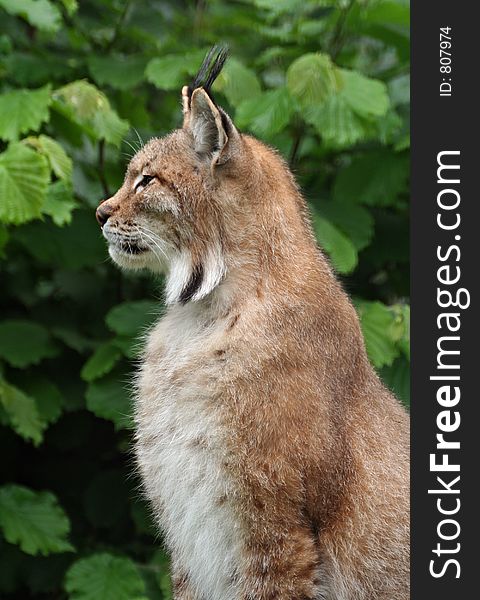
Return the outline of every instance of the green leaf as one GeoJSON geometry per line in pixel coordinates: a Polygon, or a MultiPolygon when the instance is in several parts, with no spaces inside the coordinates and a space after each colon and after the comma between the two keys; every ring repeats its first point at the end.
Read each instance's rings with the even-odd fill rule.
{"type": "Polygon", "coordinates": [[[145,75],[148,81],[160,89],[167,90],[178,90],[185,82],[185,78],[188,73],[182,55],[166,55],[166,56],[154,58],[148,64],[145,71],[145,75]]]}
{"type": "Polygon", "coordinates": [[[368,246],[372,240],[373,234],[374,221],[370,212],[363,207],[351,202],[320,202],[317,211],[344,233],[353,243],[358,252],[368,246]]]}
{"type": "Polygon", "coordinates": [[[48,160],[52,170],[59,179],[70,180],[72,176],[72,162],[61,145],[55,140],[48,136],[42,134],[38,137],[29,137],[24,140],[23,141],[45,156],[48,160]]]}
{"type": "Polygon", "coordinates": [[[86,381],[90,382],[101,377],[111,371],[122,355],[121,351],[113,342],[106,342],[97,348],[84,365],[81,371],[81,377],[86,381]]]}
{"type": "Polygon", "coordinates": [[[22,550],[28,554],[38,554],[47,555],[51,553],[68,552],[74,549],[67,539],[70,528],[69,520],[53,494],[49,492],[35,492],[25,487],[17,485],[7,485],[0,488],[0,525],[8,542],[19,545],[22,550]]]}
{"type": "Polygon", "coordinates": [[[111,330],[120,335],[125,336],[135,337],[144,332],[156,319],[160,308],[159,304],[151,301],[143,300],[127,302],[118,305],[112,308],[107,315],[105,320],[107,325],[111,330]]]}
{"type": "Polygon", "coordinates": [[[17,224],[39,217],[50,177],[47,159],[21,143],[10,144],[5,152],[0,154],[0,221],[17,224]]]}
{"type": "Polygon", "coordinates": [[[335,148],[347,147],[370,137],[370,131],[368,126],[363,119],[355,113],[341,94],[337,94],[328,97],[323,106],[313,106],[306,109],[303,115],[306,121],[314,126],[326,145],[335,148]]]}
{"type": "Polygon", "coordinates": [[[380,374],[386,386],[408,407],[410,406],[410,362],[404,357],[400,357],[395,360],[391,366],[386,366],[381,369],[380,374]]]}
{"type": "MultiPolygon", "coordinates": [[[[372,124],[374,129],[376,132],[376,136],[383,145],[387,145],[396,144],[403,132],[407,130],[409,124],[400,117],[400,116],[392,106],[385,115],[377,120],[372,124]]],[[[396,147],[393,150],[398,151],[396,147]]]]}
{"type": "Polygon", "coordinates": [[[113,422],[116,429],[130,428],[132,426],[131,411],[131,404],[124,377],[121,381],[118,374],[111,374],[102,379],[89,384],[86,394],[86,400],[87,408],[97,416],[113,422]]]}
{"type": "Polygon", "coordinates": [[[73,197],[73,193],[70,185],[63,181],[59,180],[49,186],[45,200],[42,207],[42,213],[50,216],[55,224],[55,225],[60,226],[71,223],[72,219],[72,213],[77,205],[73,197]]]}
{"type": "Polygon", "coordinates": [[[370,79],[356,72],[340,69],[337,76],[339,83],[336,90],[330,88],[329,94],[325,96],[323,104],[312,102],[304,105],[305,111],[303,115],[306,121],[314,126],[327,145],[336,148],[350,146],[360,141],[373,137],[378,137],[379,133],[375,127],[376,120],[385,116],[389,107],[389,101],[385,84],[379,81],[370,79]]]}
{"type": "Polygon", "coordinates": [[[4,410],[8,418],[8,422],[14,431],[26,440],[31,441],[36,445],[40,444],[43,438],[43,431],[45,427],[45,423],[40,414],[35,400],[16,387],[6,382],[4,379],[0,378],[0,405],[4,410]]]}
{"type": "Polygon", "coordinates": [[[329,255],[335,268],[339,273],[346,274],[351,272],[355,268],[358,258],[356,250],[352,243],[341,231],[325,218],[316,212],[313,212],[313,223],[315,232],[320,245],[329,255]]]}
{"type": "Polygon", "coordinates": [[[49,107],[51,100],[51,87],[48,85],[36,90],[15,90],[0,95],[0,138],[10,141],[17,141],[20,135],[32,130],[37,131],[44,122],[48,121],[49,117],[49,107]]]}
{"type": "Polygon", "coordinates": [[[380,368],[386,365],[391,365],[393,361],[398,355],[399,351],[396,342],[394,331],[394,313],[386,306],[380,302],[361,302],[358,307],[361,324],[363,330],[367,352],[368,356],[375,367],[380,368]]]}
{"type": "Polygon", "coordinates": [[[368,78],[357,72],[343,69],[340,70],[342,79],[344,83],[342,95],[350,107],[359,115],[368,118],[380,117],[385,115],[389,107],[389,100],[386,85],[380,81],[368,78]]]}
{"type": "Polygon", "coordinates": [[[23,384],[25,392],[35,399],[35,403],[42,421],[45,426],[55,423],[61,416],[64,404],[62,395],[59,389],[54,383],[43,377],[35,378],[31,378],[23,384]]]}
{"type": "Polygon", "coordinates": [[[409,168],[408,158],[397,154],[391,151],[375,151],[367,154],[357,155],[349,166],[339,172],[335,181],[333,193],[335,200],[361,203],[371,206],[390,206],[394,205],[400,193],[406,191],[409,168]]]}
{"type": "Polygon", "coordinates": [[[128,558],[114,556],[106,553],[92,555],[77,561],[71,566],[66,575],[65,588],[71,600],[143,600],[145,592],[145,585],[135,564],[128,558]]]}
{"type": "Polygon", "coordinates": [[[68,84],[54,91],[53,96],[54,100],[53,107],[66,117],[79,125],[92,139],[103,139],[118,147],[129,128],[128,122],[121,119],[111,107],[108,99],[104,93],[99,90],[92,84],[84,80],[80,80],[68,84]]]}
{"type": "Polygon", "coordinates": [[[115,89],[124,90],[130,89],[136,86],[143,80],[146,60],[143,56],[109,55],[103,56],[93,55],[89,57],[88,62],[89,71],[97,83],[101,85],[109,85],[115,89]]]}
{"type": "Polygon", "coordinates": [[[148,81],[157,87],[164,90],[175,90],[180,91],[181,87],[188,82],[188,77],[195,75],[206,53],[205,51],[201,49],[179,54],[170,54],[152,59],[148,64],[145,71],[145,75],[148,81]]]}
{"type": "Polygon", "coordinates": [[[236,115],[236,121],[239,127],[248,127],[259,136],[264,137],[270,137],[279,132],[287,126],[294,112],[294,105],[286,87],[265,92],[254,98],[243,101],[239,106],[236,115]]]}
{"type": "Polygon", "coordinates": [[[378,0],[365,8],[361,18],[367,22],[383,24],[387,23],[400,26],[409,27],[410,23],[410,11],[409,2],[404,2],[397,0],[378,0]]]}
{"type": "Polygon", "coordinates": [[[4,359],[13,366],[22,368],[32,364],[39,364],[43,359],[54,357],[57,353],[57,349],[52,343],[48,331],[40,324],[25,320],[6,320],[0,323],[0,357],[4,359]]]}
{"type": "Polygon", "coordinates": [[[260,84],[254,72],[246,67],[236,59],[230,58],[214,84],[213,89],[223,93],[232,106],[237,107],[242,101],[256,97],[261,93],[260,84]]]}
{"type": "Polygon", "coordinates": [[[338,92],[341,88],[343,84],[339,71],[333,64],[329,56],[325,54],[317,53],[310,53],[302,56],[293,62],[290,66],[287,72],[287,85],[289,90],[293,97],[297,99],[299,103],[302,107],[317,106],[323,103],[327,97],[338,92]]]}
{"type": "Polygon", "coordinates": [[[53,53],[37,55],[30,52],[15,51],[5,57],[5,64],[10,79],[23,87],[33,87],[51,81],[68,79],[70,74],[73,71],[71,62],[65,61],[64,57],[53,53]]]}
{"type": "Polygon", "coordinates": [[[9,13],[15,16],[19,16],[26,20],[32,26],[47,32],[56,32],[60,27],[62,22],[60,12],[56,6],[49,0],[0,0],[0,7],[2,7],[9,13]]]}

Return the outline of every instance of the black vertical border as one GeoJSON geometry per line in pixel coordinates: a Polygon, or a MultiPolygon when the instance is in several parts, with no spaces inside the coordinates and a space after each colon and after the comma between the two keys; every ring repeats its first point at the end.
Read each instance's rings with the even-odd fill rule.
{"type": "Polygon", "coordinates": [[[478,4],[466,1],[412,0],[411,30],[412,34],[412,99],[411,128],[412,150],[411,177],[411,267],[412,317],[411,321],[412,375],[412,600],[470,599],[479,595],[477,579],[480,574],[480,529],[479,524],[480,484],[480,396],[476,377],[480,372],[480,331],[478,294],[480,273],[480,129],[479,58],[480,22],[476,18],[478,4]],[[461,567],[460,579],[455,579],[456,569],[450,567],[442,578],[434,579],[429,572],[430,560],[436,557],[432,552],[438,542],[437,525],[442,518],[436,508],[436,497],[428,494],[428,488],[436,488],[436,475],[429,472],[429,455],[436,450],[436,416],[441,409],[435,400],[438,383],[428,380],[435,370],[439,332],[436,322],[438,311],[436,301],[438,261],[436,255],[438,245],[448,246],[453,243],[453,234],[441,230],[437,225],[437,195],[441,188],[437,181],[437,154],[444,150],[460,150],[460,162],[461,224],[458,232],[461,236],[461,285],[471,292],[471,306],[461,311],[460,348],[461,425],[459,431],[450,435],[461,441],[461,449],[450,453],[460,459],[461,469],[460,491],[461,509],[456,517],[461,526],[459,555],[449,555],[459,560],[461,567]],[[439,31],[441,27],[452,27],[452,97],[440,97],[439,31]]]}

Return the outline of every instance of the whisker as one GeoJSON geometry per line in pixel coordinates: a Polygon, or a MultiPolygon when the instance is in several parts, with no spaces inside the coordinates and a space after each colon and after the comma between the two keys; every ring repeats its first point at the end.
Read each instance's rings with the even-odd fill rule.
{"type": "Polygon", "coordinates": [[[154,247],[153,247],[148,244],[147,243],[148,249],[152,251],[159,263],[159,264],[163,266],[163,262],[161,258],[162,257],[158,255],[157,252],[154,247]]]}
{"type": "Polygon", "coordinates": [[[140,148],[143,148],[145,144],[138,131],[136,128],[133,128],[133,129],[137,136],[138,140],[140,144],[140,148]]]}
{"type": "MultiPolygon", "coordinates": [[[[166,260],[168,260],[168,257],[166,253],[153,236],[155,236],[154,232],[144,231],[146,230],[142,226],[136,225],[136,229],[142,234],[151,242],[153,243],[155,247],[159,250],[166,260]]],[[[149,246],[149,247],[155,255],[159,262],[159,263],[163,265],[163,261],[161,259],[155,251],[154,247],[149,246]]]]}
{"type": "Polygon", "coordinates": [[[154,231],[143,225],[136,224],[136,227],[150,234],[159,241],[161,241],[157,234],[154,231]]]}
{"type": "Polygon", "coordinates": [[[127,144],[133,151],[135,155],[138,151],[138,147],[137,149],[131,142],[126,139],[123,139],[124,143],[127,144]]]}
{"type": "Polygon", "coordinates": [[[136,226],[139,227],[141,232],[143,233],[152,240],[161,251],[165,257],[167,259],[169,258],[168,257],[166,253],[162,247],[160,245],[161,240],[160,239],[155,232],[143,226],[136,226]]]}
{"type": "Polygon", "coordinates": [[[154,244],[154,246],[158,249],[165,259],[166,260],[168,260],[168,257],[164,250],[161,247],[156,241],[147,234],[144,232],[143,231],[143,235],[154,244]]]}

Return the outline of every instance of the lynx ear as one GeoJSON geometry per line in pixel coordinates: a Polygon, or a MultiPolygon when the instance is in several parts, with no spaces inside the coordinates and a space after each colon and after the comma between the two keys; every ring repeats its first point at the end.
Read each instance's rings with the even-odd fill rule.
{"type": "Polygon", "coordinates": [[[223,68],[228,55],[228,48],[215,46],[207,53],[198,72],[190,86],[184,86],[182,90],[182,100],[184,120],[183,127],[192,133],[195,151],[200,157],[209,158],[214,166],[226,163],[241,146],[241,137],[228,116],[222,109],[218,108],[212,98],[211,87],[223,68]]]}
{"type": "Polygon", "coordinates": [[[188,122],[188,126],[193,136],[195,152],[200,156],[212,158],[221,152],[228,140],[227,134],[224,128],[220,111],[215,105],[207,93],[203,88],[198,88],[193,91],[190,101],[190,112],[188,122]]]}

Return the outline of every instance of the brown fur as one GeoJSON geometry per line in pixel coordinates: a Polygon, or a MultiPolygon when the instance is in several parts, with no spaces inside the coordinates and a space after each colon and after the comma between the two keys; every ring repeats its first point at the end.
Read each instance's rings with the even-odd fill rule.
{"type": "MultiPolygon", "coordinates": [[[[149,244],[133,227],[141,216],[158,238],[167,241],[172,253],[188,248],[194,269],[205,269],[207,251],[217,245],[226,265],[220,281],[199,300],[172,301],[165,317],[150,335],[139,383],[137,414],[139,465],[161,527],[165,528],[162,484],[156,485],[151,477],[165,468],[159,457],[169,430],[157,436],[150,429],[171,397],[159,395],[158,386],[170,384],[173,410],[183,411],[203,401],[215,419],[215,430],[195,437],[189,447],[209,461],[221,456],[221,473],[227,483],[224,493],[210,499],[213,507],[228,510],[239,531],[242,559],[231,568],[232,596],[247,600],[406,600],[409,596],[409,433],[407,413],[384,387],[368,361],[356,312],[313,238],[304,201],[286,164],[274,151],[253,138],[239,133],[228,118],[223,116],[201,88],[189,100],[184,89],[185,126],[165,138],[152,140],[132,159],[123,187],[99,208],[108,216],[110,248],[120,239],[149,244]],[[180,323],[190,318],[199,328],[202,344],[179,348],[173,367],[167,361],[174,317],[180,323]],[[131,188],[136,177],[143,172],[157,178],[137,194],[131,188]],[[195,131],[198,118],[209,131],[195,131]]],[[[177,549],[174,527],[166,540],[173,553],[173,577],[176,600],[210,600],[224,597],[206,594],[197,580],[193,581],[177,549]]],[[[112,255],[122,266],[154,268],[155,257],[123,256],[112,255]]]]}

